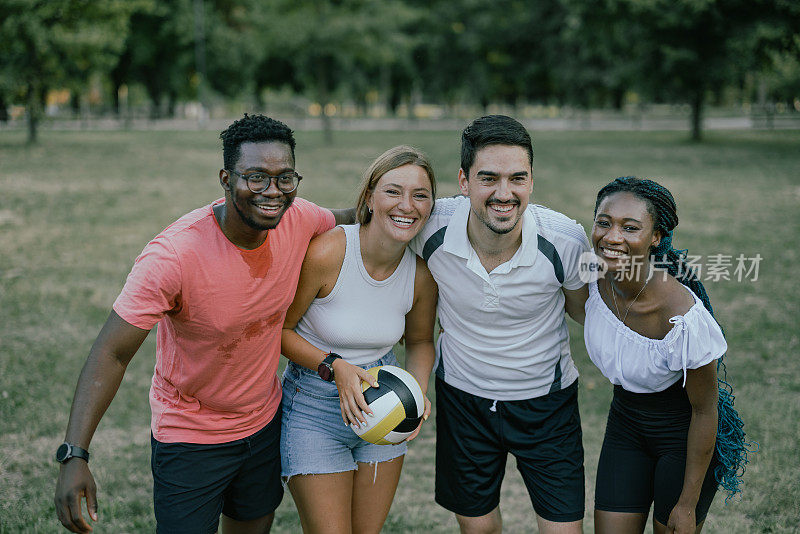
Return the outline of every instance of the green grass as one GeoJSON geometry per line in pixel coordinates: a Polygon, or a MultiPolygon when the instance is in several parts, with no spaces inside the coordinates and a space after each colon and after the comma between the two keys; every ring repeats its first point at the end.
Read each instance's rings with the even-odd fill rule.
{"type": "MultiPolygon", "coordinates": [[[[222,154],[216,132],[43,132],[40,146],[26,148],[23,132],[0,132],[0,497],[0,532],[60,532],[51,501],[58,469],[51,456],[63,437],[76,379],[91,344],[139,251],[153,235],[181,215],[222,195],[216,178],[222,154]]],[[[703,144],[688,144],[683,133],[535,132],[535,200],[575,217],[588,228],[596,191],[615,176],[631,174],[655,178],[671,189],[677,198],[681,220],[674,244],[695,254],[762,255],[758,281],[710,281],[708,288],[731,348],[726,359],[748,435],[762,446],[748,467],[742,497],[726,505],[718,495],[707,521],[705,533],[797,532],[800,521],[800,469],[796,447],[800,433],[800,386],[797,272],[800,192],[800,132],[709,132],[703,144]]],[[[154,361],[154,342],[151,336],[131,363],[123,384],[92,442],[92,467],[99,486],[100,517],[96,532],[147,532],[153,530],[149,457],[149,410],[147,394],[154,361]]],[[[460,133],[454,132],[340,132],[333,146],[325,146],[319,133],[299,132],[297,156],[302,195],[327,207],[351,206],[361,171],[378,154],[394,144],[413,143],[429,153],[439,177],[439,196],[455,194],[460,133]]],[[[455,519],[433,502],[434,422],[432,418],[412,445],[385,532],[456,532],[455,519]]],[[[586,456],[587,501],[586,532],[591,532],[594,474],[612,389],[586,357],[580,329],[572,325],[574,356],[582,375],[581,400],[586,456]]],[[[501,508],[507,532],[530,532],[536,528],[529,500],[511,458],[504,487],[501,508]]],[[[298,532],[300,527],[288,493],[277,513],[274,532],[298,532]]]]}

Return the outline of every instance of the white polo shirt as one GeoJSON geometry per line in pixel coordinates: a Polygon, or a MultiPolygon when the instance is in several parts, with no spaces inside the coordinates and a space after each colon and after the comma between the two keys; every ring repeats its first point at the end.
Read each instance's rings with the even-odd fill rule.
{"type": "Polygon", "coordinates": [[[520,400],[538,397],[568,386],[577,379],[578,373],[571,358],[562,287],[573,290],[585,285],[579,278],[579,256],[590,248],[584,229],[578,223],[562,214],[538,205],[529,205],[522,218],[522,242],[514,257],[487,273],[467,238],[467,223],[471,205],[467,197],[436,199],[435,209],[423,230],[410,244],[412,250],[424,258],[439,287],[438,317],[444,331],[437,342],[437,375],[450,385],[474,395],[495,400],[520,400]]]}

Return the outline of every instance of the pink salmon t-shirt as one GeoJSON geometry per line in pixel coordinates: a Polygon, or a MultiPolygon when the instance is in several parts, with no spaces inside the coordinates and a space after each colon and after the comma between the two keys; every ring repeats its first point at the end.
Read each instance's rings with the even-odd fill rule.
{"type": "Polygon", "coordinates": [[[253,250],[239,249],[224,236],[213,214],[212,206],[224,203],[224,198],[193,211],[176,221],[148,243],[136,261],[113,308],[122,319],[139,328],[150,330],[157,324],[156,363],[150,391],[151,427],[155,439],[162,442],[223,443],[252,435],[270,422],[280,406],[281,389],[277,374],[282,326],[286,312],[293,299],[303,259],[310,240],[335,226],[332,212],[303,199],[296,198],[275,229],[269,230],[265,243],[253,250]]]}

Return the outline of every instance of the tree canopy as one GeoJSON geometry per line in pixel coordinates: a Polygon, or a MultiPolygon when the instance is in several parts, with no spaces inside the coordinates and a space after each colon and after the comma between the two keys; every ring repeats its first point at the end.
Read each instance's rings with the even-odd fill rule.
{"type": "Polygon", "coordinates": [[[258,106],[266,88],[289,90],[316,102],[328,134],[335,105],[348,100],[364,111],[378,96],[390,113],[396,113],[404,102],[410,110],[416,98],[446,104],[471,103],[486,107],[494,103],[513,105],[529,103],[621,108],[632,93],[642,101],[691,104],[693,137],[700,138],[704,105],[732,87],[746,98],[753,98],[752,77],[759,78],[761,94],[793,104],[800,101],[800,4],[783,0],[553,0],[448,1],[444,0],[154,0],[4,0],[0,5],[0,108],[12,102],[25,104],[33,141],[47,91],[65,88],[80,95],[90,76],[101,76],[114,99],[123,85],[141,87],[149,99],[152,118],[172,114],[178,102],[250,98],[258,106]]]}

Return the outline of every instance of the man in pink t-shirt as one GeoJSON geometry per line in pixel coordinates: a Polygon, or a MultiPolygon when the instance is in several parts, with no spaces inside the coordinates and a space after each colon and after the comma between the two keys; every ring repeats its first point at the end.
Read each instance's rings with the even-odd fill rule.
{"type": "MultiPolygon", "coordinates": [[[[85,498],[90,518],[97,522],[96,486],[88,466],[88,446],[101,418],[116,393],[128,363],[153,327],[158,325],[155,369],[150,391],[154,501],[158,532],[216,532],[222,515],[223,532],[268,532],[282,495],[279,445],[281,388],[276,374],[280,351],[280,335],[285,313],[293,298],[302,262],[310,240],[335,225],[334,213],[295,196],[300,177],[295,170],[293,131],[282,123],[260,115],[246,116],[222,132],[224,168],[218,174],[225,196],[178,219],[148,243],[134,265],[108,319],[97,338],[79,378],[64,442],[56,454],[61,466],[55,496],[58,518],[72,532],[87,532],[92,529],[81,513],[81,500],[85,498]]],[[[344,209],[335,216],[343,222],[351,212],[344,209]]]]}

